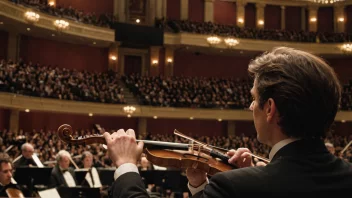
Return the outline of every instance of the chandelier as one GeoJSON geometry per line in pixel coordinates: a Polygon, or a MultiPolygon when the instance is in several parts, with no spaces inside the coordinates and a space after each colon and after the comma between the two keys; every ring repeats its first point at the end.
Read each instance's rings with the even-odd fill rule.
{"type": "Polygon", "coordinates": [[[225,39],[224,40],[225,44],[230,48],[234,47],[239,44],[239,41],[237,39],[231,38],[227,38],[225,39]]]}
{"type": "Polygon", "coordinates": [[[331,4],[343,1],[345,0],[311,0],[312,2],[320,4],[331,4]]]}
{"type": "Polygon", "coordinates": [[[220,43],[221,41],[221,39],[219,37],[215,36],[210,36],[212,37],[208,37],[207,40],[208,43],[213,46],[214,45],[216,45],[220,43]]]}
{"type": "Polygon", "coordinates": [[[36,13],[31,11],[27,11],[24,16],[27,21],[31,23],[35,23],[39,21],[40,15],[36,13]]]}
{"type": "Polygon", "coordinates": [[[346,53],[352,53],[352,43],[345,43],[347,44],[343,44],[341,48],[342,51],[346,53]]]}
{"type": "Polygon", "coordinates": [[[69,22],[68,22],[64,20],[56,20],[54,23],[54,25],[57,29],[58,31],[62,31],[67,29],[69,26],[69,22]]]}
{"type": "Polygon", "coordinates": [[[130,117],[132,113],[133,114],[136,110],[137,109],[133,106],[126,106],[123,108],[124,112],[128,114],[128,117],[130,117]]]}

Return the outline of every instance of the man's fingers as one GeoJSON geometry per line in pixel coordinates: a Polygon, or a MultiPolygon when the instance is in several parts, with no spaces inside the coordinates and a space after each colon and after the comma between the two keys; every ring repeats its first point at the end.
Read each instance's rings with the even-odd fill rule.
{"type": "Polygon", "coordinates": [[[107,132],[106,131],[103,135],[105,139],[107,144],[110,144],[112,140],[111,137],[111,135],[107,132]]]}
{"type": "Polygon", "coordinates": [[[144,143],[145,142],[141,141],[139,143],[138,141],[137,148],[140,153],[142,153],[144,147],[144,143]]]}
{"type": "Polygon", "coordinates": [[[126,132],[126,134],[135,138],[136,136],[135,135],[135,131],[132,129],[128,129],[126,132]]]}

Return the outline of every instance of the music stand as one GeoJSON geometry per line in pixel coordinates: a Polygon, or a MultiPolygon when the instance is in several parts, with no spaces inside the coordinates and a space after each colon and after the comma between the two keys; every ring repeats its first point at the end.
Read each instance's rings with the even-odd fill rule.
{"type": "Polygon", "coordinates": [[[76,181],[77,179],[77,184],[82,185],[83,185],[83,184],[85,181],[86,174],[88,173],[88,169],[76,169],[75,171],[76,181]]]}
{"type": "Polygon", "coordinates": [[[69,198],[97,198],[101,197],[99,188],[81,187],[58,187],[58,189],[57,189],[60,195],[60,197],[69,198]]]}
{"type": "Polygon", "coordinates": [[[97,168],[98,172],[101,182],[102,185],[105,186],[111,186],[114,181],[114,174],[116,169],[114,168],[97,168]]]}
{"type": "Polygon", "coordinates": [[[50,178],[52,170],[52,167],[19,167],[15,169],[14,178],[19,185],[27,185],[28,188],[31,194],[32,194],[34,187],[34,185],[48,185],[50,178]]]}
{"type": "Polygon", "coordinates": [[[140,171],[140,174],[146,186],[148,186],[148,184],[155,184],[155,186],[159,186],[161,189],[163,195],[165,190],[169,189],[175,192],[176,191],[181,191],[180,187],[181,183],[181,171],[177,170],[148,170],[146,171],[140,171]]]}

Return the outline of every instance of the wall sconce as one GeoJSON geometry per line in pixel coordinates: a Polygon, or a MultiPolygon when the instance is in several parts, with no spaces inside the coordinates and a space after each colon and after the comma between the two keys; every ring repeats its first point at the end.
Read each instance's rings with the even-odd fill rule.
{"type": "Polygon", "coordinates": [[[25,109],[25,112],[28,113],[30,112],[30,109],[25,109]]]}
{"type": "Polygon", "coordinates": [[[115,56],[111,56],[111,60],[116,61],[117,59],[117,57],[115,56]]]}
{"type": "Polygon", "coordinates": [[[310,17],[310,22],[316,22],[317,20],[317,18],[313,17],[311,19],[310,17]]]}
{"type": "Polygon", "coordinates": [[[172,63],[173,62],[172,58],[167,58],[167,63],[172,63]]]}
{"type": "Polygon", "coordinates": [[[238,21],[239,23],[243,24],[244,23],[244,19],[243,18],[239,18],[238,21]]]}
{"type": "Polygon", "coordinates": [[[344,22],[344,18],[343,17],[339,17],[341,18],[338,18],[338,22],[344,22]]]}
{"type": "Polygon", "coordinates": [[[262,20],[258,20],[258,24],[260,25],[264,25],[264,21],[262,20]]]}
{"type": "Polygon", "coordinates": [[[140,23],[140,19],[136,19],[136,23],[140,23]]]}
{"type": "Polygon", "coordinates": [[[54,25],[58,31],[62,31],[68,29],[69,26],[69,22],[68,22],[64,20],[56,20],[54,23],[54,25]]]}
{"type": "Polygon", "coordinates": [[[47,4],[49,4],[49,6],[55,6],[55,2],[53,1],[51,1],[47,4]]]}
{"type": "Polygon", "coordinates": [[[154,59],[153,61],[152,59],[152,65],[155,66],[158,64],[158,60],[154,59]]]}
{"type": "Polygon", "coordinates": [[[89,113],[88,116],[91,117],[93,116],[93,113],[89,113]]]}
{"type": "Polygon", "coordinates": [[[25,14],[25,16],[24,14],[26,20],[31,23],[35,23],[39,21],[40,15],[36,13],[31,11],[27,11],[25,14]]]}
{"type": "Polygon", "coordinates": [[[207,42],[208,42],[210,46],[214,46],[219,44],[221,41],[221,39],[219,37],[215,36],[209,36],[211,37],[207,37],[207,42]]]}

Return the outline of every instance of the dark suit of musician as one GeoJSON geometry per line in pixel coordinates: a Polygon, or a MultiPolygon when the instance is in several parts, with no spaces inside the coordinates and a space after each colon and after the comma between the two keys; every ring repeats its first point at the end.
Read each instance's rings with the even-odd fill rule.
{"type": "Polygon", "coordinates": [[[66,179],[65,180],[64,174],[68,174],[65,172],[67,172],[72,175],[71,176],[76,186],[76,179],[74,171],[72,168],[64,169],[66,170],[61,169],[57,164],[53,169],[51,175],[49,183],[49,187],[58,187],[63,186],[61,187],[66,187],[73,186],[68,183],[69,182],[71,182],[66,179]]]}
{"type": "Polygon", "coordinates": [[[28,159],[22,156],[21,158],[14,163],[14,165],[16,168],[19,167],[24,167],[33,166],[37,166],[33,159],[31,158],[28,159]]]}
{"type": "MultiPolygon", "coordinates": [[[[205,197],[214,197],[218,198],[233,197],[236,195],[243,197],[249,194],[268,195],[268,197],[279,197],[303,195],[309,195],[315,197],[323,196],[330,194],[337,196],[350,190],[352,186],[352,165],[336,157],[328,152],[323,142],[319,140],[312,141],[298,140],[287,145],[280,149],[274,156],[272,160],[267,166],[261,167],[250,167],[233,170],[216,174],[211,178],[210,182],[204,189],[193,196],[198,198],[205,197]],[[335,170],[339,170],[332,173],[330,173],[335,170]]],[[[111,194],[114,198],[131,197],[137,196],[142,197],[149,197],[139,174],[135,172],[129,172],[119,176],[113,184],[111,194]]]]}

